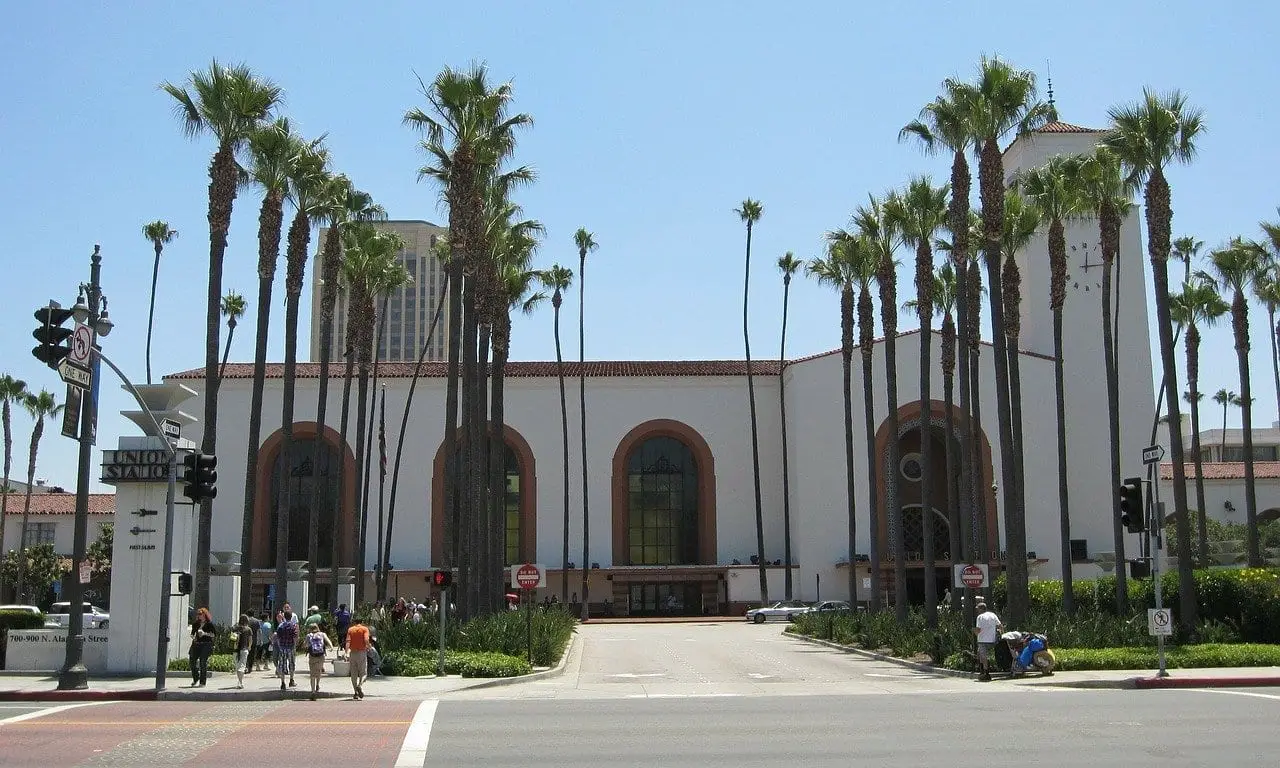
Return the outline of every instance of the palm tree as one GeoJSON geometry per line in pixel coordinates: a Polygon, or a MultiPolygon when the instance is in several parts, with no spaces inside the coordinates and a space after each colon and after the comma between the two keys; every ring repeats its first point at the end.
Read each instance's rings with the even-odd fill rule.
{"type": "Polygon", "coordinates": [[[1079,190],[1082,164],[1081,158],[1057,156],[1041,167],[1030,169],[1019,178],[1018,187],[1034,205],[1048,225],[1048,247],[1050,266],[1050,306],[1053,316],[1055,400],[1056,404],[1058,467],[1058,496],[1063,594],[1063,607],[1070,616],[1075,610],[1072,570],[1069,494],[1068,490],[1063,329],[1063,308],[1066,296],[1067,256],[1064,222],[1080,215],[1086,204],[1079,190]]]}
{"type": "Polygon", "coordinates": [[[580,227],[575,233],[574,239],[579,255],[579,379],[581,454],[583,501],[583,543],[581,611],[581,619],[585,621],[588,617],[589,522],[587,458],[585,384],[585,325],[584,321],[585,269],[587,254],[599,249],[592,233],[580,227]]]}
{"type": "Polygon", "coordinates": [[[1220,434],[1220,444],[1218,458],[1219,462],[1225,461],[1225,450],[1227,422],[1227,409],[1229,405],[1234,405],[1238,407],[1240,403],[1239,395],[1233,391],[1225,389],[1221,389],[1214,395],[1213,400],[1222,406],[1222,428],[1220,434]]]}
{"type": "Polygon", "coordinates": [[[1018,476],[1019,450],[1014,433],[1011,392],[1010,357],[1006,342],[1007,322],[1002,277],[1003,266],[1002,241],[1005,219],[1005,184],[1003,160],[999,144],[1001,138],[1011,133],[1028,134],[1052,118],[1054,108],[1036,100],[1036,77],[1030,70],[1018,70],[998,59],[982,57],[971,124],[975,145],[979,151],[979,185],[982,208],[983,248],[992,318],[992,328],[1004,507],[1009,602],[1007,619],[1016,626],[1025,619],[1029,606],[1025,513],[1018,476]]]}
{"type": "MultiPolygon", "coordinates": [[[[324,444],[327,414],[329,373],[332,355],[334,315],[339,289],[342,254],[342,229],[352,222],[365,222],[386,219],[386,213],[382,206],[375,203],[368,193],[357,190],[345,175],[340,174],[329,178],[325,189],[319,193],[318,205],[328,226],[321,251],[320,362],[316,421],[320,444],[324,444]]],[[[321,484],[313,481],[309,505],[308,572],[310,584],[309,590],[314,596],[316,575],[319,559],[319,544],[321,484]]],[[[330,450],[316,453],[316,477],[334,475],[335,483],[326,489],[331,495],[335,518],[341,507],[344,463],[340,448],[337,472],[328,466],[330,450]]],[[[338,563],[333,553],[338,537],[331,538],[330,576],[331,595],[336,597],[338,563]]],[[[393,500],[395,496],[395,482],[393,478],[393,500]]]]}
{"type": "MultiPolygon", "coordinates": [[[[1244,455],[1248,566],[1255,569],[1264,565],[1259,545],[1252,431],[1252,401],[1248,354],[1250,350],[1247,294],[1250,290],[1265,253],[1259,244],[1236,237],[1227,247],[1216,249],[1209,254],[1212,268],[1219,284],[1232,291],[1231,318],[1237,356],[1241,389],[1239,399],[1242,415],[1243,449],[1244,455]]],[[[1189,545],[1183,550],[1181,540],[1179,552],[1190,551],[1189,545]]]]}
{"type": "Polygon", "coordinates": [[[224,375],[234,334],[239,318],[244,315],[247,305],[243,296],[234,291],[230,291],[222,299],[220,311],[226,319],[228,330],[228,334],[223,353],[218,376],[220,382],[224,375]]]}
{"type": "MultiPolygon", "coordinates": [[[[869,603],[872,613],[881,610],[880,597],[882,584],[879,518],[877,514],[877,491],[875,481],[877,466],[875,443],[874,384],[873,377],[874,339],[874,309],[870,288],[879,273],[881,259],[878,250],[865,247],[846,248],[845,255],[851,257],[859,289],[857,309],[859,332],[859,347],[862,357],[862,372],[865,437],[866,441],[869,535],[869,562],[873,583],[869,603]]],[[[847,234],[839,235],[843,239],[850,239],[857,236],[847,234]]]]}
{"type": "Polygon", "coordinates": [[[258,280],[253,377],[249,415],[244,502],[241,531],[240,606],[251,606],[253,529],[265,383],[266,361],[274,279],[278,262],[283,221],[283,207],[288,191],[290,174],[303,148],[302,140],[292,132],[287,121],[280,119],[253,131],[247,142],[247,177],[263,190],[259,217],[257,276],[258,280]]]}
{"type": "Polygon", "coordinates": [[[151,365],[151,345],[154,316],[155,297],[158,279],[158,270],[162,253],[164,247],[178,236],[178,231],[171,228],[168,223],[162,220],[157,220],[144,225],[142,232],[145,239],[153,244],[154,253],[153,273],[150,296],[146,350],[145,354],[146,362],[147,383],[152,384],[151,365]]]}
{"type": "MultiPolygon", "coordinates": [[[[290,167],[288,194],[295,211],[286,236],[285,319],[285,342],[282,390],[282,446],[280,454],[281,466],[289,472],[293,465],[295,447],[293,433],[296,385],[297,343],[301,293],[303,289],[312,226],[322,219],[324,212],[324,194],[330,178],[327,151],[310,144],[305,151],[300,152],[290,167]]],[[[290,558],[289,548],[292,510],[300,501],[294,498],[294,484],[282,482],[276,524],[275,594],[278,602],[287,602],[287,562],[290,558]]],[[[321,444],[322,436],[318,436],[316,445],[321,444]]]]}
{"type": "MultiPolygon", "coordinates": [[[[1087,207],[1097,215],[1102,263],[1102,324],[1109,430],[1110,473],[1112,478],[1112,510],[1119,510],[1121,469],[1120,453],[1119,387],[1116,347],[1116,327],[1113,323],[1113,278],[1120,253],[1120,228],[1132,207],[1130,199],[1131,186],[1122,174],[1120,160],[1111,150],[1101,146],[1083,159],[1080,191],[1087,207]]],[[[1127,574],[1124,568],[1117,568],[1115,583],[1115,599],[1118,613],[1125,616],[1128,612],[1127,574]]],[[[1125,562],[1125,529],[1118,513],[1112,515],[1113,545],[1117,562],[1125,562]]]]}
{"type": "Polygon", "coordinates": [[[854,344],[855,308],[854,287],[858,280],[857,264],[861,261],[861,251],[870,250],[866,240],[840,231],[828,233],[827,257],[813,260],[807,267],[807,272],[822,284],[836,288],[840,294],[841,351],[843,378],[844,434],[846,473],[846,500],[848,539],[847,548],[849,589],[850,601],[856,601],[857,588],[855,472],[854,463],[852,401],[852,357],[854,344]]]}
{"type": "Polygon", "coordinates": [[[540,273],[540,280],[544,288],[552,291],[551,301],[554,312],[553,330],[556,349],[556,368],[559,387],[562,431],[563,514],[562,527],[562,568],[561,603],[568,606],[568,587],[570,506],[569,483],[569,444],[566,396],[560,334],[560,312],[563,300],[563,293],[571,287],[573,276],[572,270],[556,264],[540,273]]]}
{"type": "Polygon", "coordinates": [[[767,564],[764,545],[764,529],[761,491],[757,417],[754,392],[754,380],[751,363],[749,331],[749,291],[751,242],[754,226],[762,216],[763,208],[759,201],[747,198],[734,211],[746,225],[746,250],[744,274],[743,309],[743,334],[746,364],[752,447],[754,494],[754,503],[756,526],[757,560],[761,601],[762,605],[768,604],[767,564]]]}
{"type": "MultiPolygon", "coordinates": [[[[1188,521],[1185,476],[1185,454],[1181,435],[1175,351],[1170,313],[1168,266],[1172,212],[1169,186],[1164,174],[1164,167],[1173,161],[1188,162],[1195,156],[1197,139],[1204,129],[1203,113],[1188,104],[1185,96],[1176,91],[1165,96],[1145,89],[1143,99],[1136,104],[1114,107],[1109,112],[1111,131],[1102,142],[1116,153],[1133,184],[1145,182],[1144,193],[1148,228],[1147,247],[1153,270],[1157,322],[1165,381],[1171,459],[1173,466],[1174,503],[1179,552],[1191,552],[1190,529],[1188,521]]],[[[1198,605],[1191,557],[1179,558],[1179,578],[1180,620],[1188,635],[1195,631],[1198,605]]]]}
{"type": "Polygon", "coordinates": [[[1212,327],[1231,308],[1220,296],[1213,282],[1201,279],[1184,282],[1182,291],[1170,297],[1170,311],[1173,322],[1186,329],[1185,341],[1187,362],[1188,394],[1187,400],[1190,405],[1192,432],[1192,456],[1195,467],[1196,483],[1198,543],[1197,551],[1202,564],[1208,561],[1206,502],[1204,488],[1199,423],[1199,403],[1203,396],[1198,388],[1200,327],[1212,327]]]}
{"type": "MultiPolygon", "coordinates": [[[[884,202],[871,195],[867,204],[856,209],[852,222],[865,241],[876,262],[876,279],[881,305],[881,321],[884,338],[888,432],[888,455],[876,462],[885,480],[886,501],[892,499],[892,505],[885,511],[890,527],[896,534],[891,542],[894,564],[895,613],[899,621],[905,621],[908,615],[905,556],[900,497],[898,493],[899,433],[896,358],[897,312],[897,263],[893,253],[899,238],[886,214],[884,202]]],[[[877,564],[873,561],[872,568],[879,579],[877,564]]]]}
{"type": "MultiPolygon", "coordinates": [[[[30,444],[27,483],[21,528],[20,546],[24,552],[27,548],[26,538],[29,522],[30,507],[34,484],[38,450],[40,441],[43,434],[45,419],[53,420],[62,413],[64,406],[56,402],[54,395],[42,389],[38,394],[28,393],[22,401],[22,405],[34,421],[30,444]]],[[[26,568],[27,559],[24,555],[20,560],[16,592],[19,602],[28,602],[25,590],[26,568]]]]}
{"type": "Polygon", "coordinates": [[[13,443],[12,436],[12,420],[11,403],[23,404],[28,396],[27,386],[24,380],[16,379],[7,373],[0,377],[0,420],[2,418],[4,443],[3,488],[0,488],[0,545],[3,542],[7,512],[8,498],[11,492],[10,479],[13,443]]]}
{"type": "MultiPolygon", "coordinates": [[[[406,113],[403,121],[427,134],[420,146],[431,156],[431,163],[419,170],[419,177],[431,177],[441,184],[449,207],[450,253],[450,329],[444,453],[451,458],[456,453],[459,407],[458,373],[462,373],[464,433],[471,434],[476,429],[473,402],[477,400],[475,282],[481,275],[484,198],[483,183],[514,148],[514,129],[532,123],[526,114],[507,114],[513,94],[510,82],[491,87],[485,66],[477,65],[464,72],[445,67],[430,85],[420,83],[421,89],[435,115],[416,107],[406,113]]],[[[444,551],[448,563],[462,567],[470,598],[475,579],[461,521],[473,518],[469,511],[479,509],[480,482],[471,482],[465,494],[457,493],[464,462],[454,462],[444,481],[445,531],[444,551]]],[[[476,468],[481,448],[479,439],[468,440],[468,468],[476,468]]],[[[459,601],[464,617],[474,607],[467,598],[459,601]]],[[[468,480],[480,479],[468,469],[468,480]]]]}
{"type": "MultiPolygon", "coordinates": [[[[793,595],[790,503],[789,464],[784,371],[780,370],[779,377],[779,386],[782,450],[784,535],[785,598],[791,600],[793,595]]],[[[786,356],[786,334],[790,286],[793,275],[804,263],[795,258],[793,253],[789,251],[777,260],[777,265],[782,275],[784,292],[781,339],[780,344],[780,364],[785,366],[786,356]]]]}
{"type": "Polygon", "coordinates": [[[956,274],[953,266],[949,261],[943,263],[935,272],[933,293],[936,313],[942,316],[940,361],[943,375],[944,393],[944,432],[945,436],[944,469],[947,480],[947,497],[946,502],[948,511],[950,560],[953,565],[965,562],[962,553],[963,542],[968,540],[963,529],[968,526],[967,518],[961,515],[959,510],[957,485],[963,488],[963,482],[958,483],[953,445],[954,425],[953,406],[957,349],[956,328],[953,313],[957,305],[957,291],[956,274]]]}
{"type": "Polygon", "coordinates": [[[1268,336],[1270,341],[1273,376],[1278,408],[1280,408],[1280,351],[1277,347],[1277,335],[1280,331],[1276,321],[1277,310],[1280,306],[1280,222],[1263,222],[1259,224],[1266,237],[1264,244],[1266,251],[1265,265],[1260,269],[1255,281],[1255,293],[1268,312],[1268,336]]]}
{"type": "Polygon", "coordinates": [[[904,244],[916,250],[915,279],[917,294],[914,306],[920,325],[919,376],[921,411],[919,456],[921,467],[919,482],[924,569],[925,610],[927,625],[937,627],[937,605],[933,517],[934,513],[930,493],[933,478],[930,374],[932,367],[930,356],[932,332],[934,273],[932,244],[936,233],[946,224],[947,202],[950,190],[948,186],[934,186],[929,176],[912,178],[905,191],[890,198],[886,209],[893,228],[900,233],[904,244]]]}
{"type": "MultiPolygon", "coordinates": [[[[207,71],[191,72],[185,87],[166,82],[159,87],[175,100],[174,110],[186,136],[193,138],[209,132],[218,145],[209,166],[208,216],[210,244],[206,320],[205,383],[201,452],[207,455],[216,453],[218,364],[223,261],[239,176],[236,154],[245,144],[253,131],[266,121],[282,100],[282,90],[272,82],[258,77],[245,65],[224,66],[214,60],[207,71]]],[[[209,555],[211,537],[212,499],[201,502],[197,523],[196,574],[192,599],[194,605],[208,604],[209,555]]]]}
{"type": "MultiPolygon", "coordinates": [[[[952,234],[948,246],[953,268],[956,317],[953,333],[958,325],[960,349],[965,352],[959,358],[960,389],[959,394],[961,413],[970,414],[970,391],[968,325],[968,307],[963,299],[967,294],[967,276],[970,259],[970,210],[971,172],[966,155],[973,146],[973,132],[970,125],[976,92],[972,86],[950,79],[943,83],[944,93],[923,107],[917,119],[899,131],[899,141],[915,138],[927,153],[948,152],[952,155],[950,184],[951,196],[948,202],[947,228],[952,234]]],[[[976,462],[972,431],[966,427],[960,436],[959,495],[965,510],[953,513],[969,522],[973,516],[971,475],[976,462]]],[[[947,426],[947,445],[950,452],[951,426],[947,426]]],[[[953,557],[961,557],[961,552],[953,547],[953,557]]],[[[952,534],[955,539],[956,527],[953,523],[952,534]]],[[[944,367],[944,380],[949,376],[944,367]]],[[[952,418],[948,409],[947,419],[952,418]]]]}
{"type": "Polygon", "coordinates": [[[1184,266],[1184,283],[1189,282],[1191,277],[1191,268],[1193,260],[1198,256],[1199,252],[1203,246],[1203,242],[1190,236],[1183,236],[1172,240],[1172,255],[1182,261],[1184,266]]]}

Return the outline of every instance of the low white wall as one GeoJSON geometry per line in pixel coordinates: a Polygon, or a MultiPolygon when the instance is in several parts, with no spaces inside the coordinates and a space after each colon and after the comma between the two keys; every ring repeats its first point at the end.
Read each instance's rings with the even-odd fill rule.
{"type": "MultiPolygon", "coordinates": [[[[8,632],[5,667],[9,671],[58,671],[65,664],[67,631],[60,629],[41,629],[37,630],[12,630],[8,632]]],[[[108,630],[89,629],[84,631],[85,641],[83,652],[83,663],[91,674],[106,671],[108,639],[108,630]]]]}

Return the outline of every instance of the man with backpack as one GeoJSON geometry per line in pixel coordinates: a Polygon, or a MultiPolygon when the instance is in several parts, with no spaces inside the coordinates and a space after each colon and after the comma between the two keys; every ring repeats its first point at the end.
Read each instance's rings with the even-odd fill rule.
{"type": "Polygon", "coordinates": [[[286,603],[280,615],[275,632],[277,651],[277,673],[281,678],[281,691],[287,689],[284,679],[287,672],[289,680],[288,686],[297,687],[294,677],[296,660],[295,655],[296,648],[299,638],[299,628],[298,617],[293,612],[290,604],[286,603]]]}
{"type": "Polygon", "coordinates": [[[334,646],[327,635],[321,628],[319,624],[312,624],[307,635],[307,647],[312,701],[318,697],[320,679],[324,673],[324,664],[326,660],[326,651],[334,646]]]}

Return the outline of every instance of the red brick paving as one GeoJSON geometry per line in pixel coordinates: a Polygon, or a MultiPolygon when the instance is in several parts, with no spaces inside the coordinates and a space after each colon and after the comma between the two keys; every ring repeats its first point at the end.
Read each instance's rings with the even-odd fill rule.
{"type": "Polygon", "coordinates": [[[176,703],[171,707],[152,702],[114,702],[110,704],[83,706],[17,723],[0,725],[0,765],[17,767],[50,768],[57,766],[72,766],[107,751],[156,727],[151,721],[159,719],[172,720],[188,716],[202,708],[198,703],[176,703]]]}

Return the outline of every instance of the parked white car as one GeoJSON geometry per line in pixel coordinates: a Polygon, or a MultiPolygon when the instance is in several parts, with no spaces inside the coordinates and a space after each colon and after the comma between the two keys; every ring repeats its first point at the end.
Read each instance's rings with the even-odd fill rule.
{"type": "Polygon", "coordinates": [[[746,612],[746,619],[757,624],[777,620],[793,621],[796,617],[809,611],[810,607],[802,601],[796,600],[777,601],[776,603],[766,607],[751,609],[746,612]]]}
{"type": "MultiPolygon", "coordinates": [[[[82,604],[84,617],[84,629],[107,629],[109,622],[109,613],[104,609],[86,602],[82,604]]],[[[53,603],[46,618],[54,622],[60,627],[67,627],[69,623],[70,602],[63,601],[53,603]]]]}
{"type": "Polygon", "coordinates": [[[812,607],[809,612],[814,613],[835,613],[848,612],[852,611],[851,605],[845,601],[824,601],[812,607]]]}

